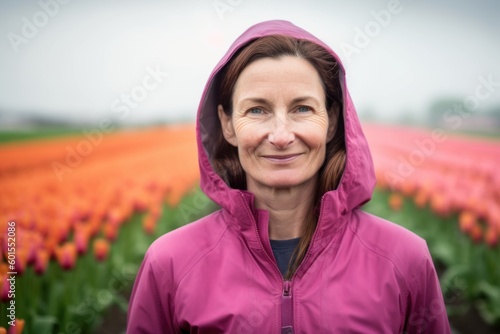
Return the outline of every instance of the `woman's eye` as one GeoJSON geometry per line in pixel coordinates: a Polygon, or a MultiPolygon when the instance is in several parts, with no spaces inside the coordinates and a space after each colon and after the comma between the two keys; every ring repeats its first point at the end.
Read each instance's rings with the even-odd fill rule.
{"type": "Polygon", "coordinates": [[[263,113],[262,109],[258,108],[253,108],[249,109],[248,113],[251,114],[259,114],[263,113]]]}
{"type": "Polygon", "coordinates": [[[307,106],[299,106],[297,109],[298,112],[302,113],[311,111],[311,108],[307,106]]]}

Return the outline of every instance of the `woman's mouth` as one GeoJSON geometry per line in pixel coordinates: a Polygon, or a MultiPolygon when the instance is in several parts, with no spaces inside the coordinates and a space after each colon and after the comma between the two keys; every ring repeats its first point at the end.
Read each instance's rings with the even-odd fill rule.
{"type": "Polygon", "coordinates": [[[290,162],[294,160],[301,155],[299,154],[287,154],[285,155],[263,155],[262,157],[272,162],[277,163],[286,163],[290,162]]]}

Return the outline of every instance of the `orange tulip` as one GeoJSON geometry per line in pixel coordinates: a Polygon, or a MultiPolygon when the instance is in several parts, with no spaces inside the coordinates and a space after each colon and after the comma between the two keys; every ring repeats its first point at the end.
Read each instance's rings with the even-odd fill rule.
{"type": "Polygon", "coordinates": [[[100,229],[101,225],[101,220],[98,218],[94,217],[90,219],[88,223],[88,230],[89,238],[94,237],[97,235],[100,229]]]}
{"type": "Polygon", "coordinates": [[[143,228],[146,233],[150,235],[153,234],[155,229],[156,225],[157,218],[152,215],[148,214],[144,216],[143,221],[143,228]]]}
{"type": "Polygon", "coordinates": [[[449,215],[451,209],[449,200],[442,194],[438,193],[435,193],[431,195],[430,204],[431,207],[434,212],[443,217],[445,217],[449,215]]]}
{"type": "Polygon", "coordinates": [[[47,240],[45,242],[45,248],[48,252],[49,253],[49,257],[53,257],[56,258],[56,250],[58,243],[57,237],[49,236],[47,240]]]}
{"type": "Polygon", "coordinates": [[[107,216],[109,223],[113,224],[114,225],[119,225],[123,222],[124,218],[123,211],[118,208],[114,208],[109,211],[107,216]]]}
{"type": "Polygon", "coordinates": [[[70,225],[68,221],[63,221],[65,220],[61,221],[60,221],[56,228],[55,226],[53,230],[53,235],[56,235],[59,242],[62,242],[68,239],[69,234],[70,230],[70,225]]]}
{"type": "Polygon", "coordinates": [[[417,207],[420,208],[424,208],[427,202],[427,196],[425,192],[423,191],[418,191],[414,198],[414,202],[417,207]]]}
{"type": "Polygon", "coordinates": [[[99,261],[103,261],[107,258],[109,251],[110,246],[109,242],[105,239],[100,238],[95,240],[94,241],[94,254],[97,260],[99,261]]]}
{"type": "Polygon", "coordinates": [[[162,208],[161,203],[155,203],[150,207],[149,212],[149,214],[156,218],[158,218],[161,216],[162,212],[162,208]]]}
{"type": "Polygon", "coordinates": [[[10,326],[8,332],[6,333],[11,334],[22,334],[25,325],[25,321],[22,319],[16,319],[15,322],[14,326],[10,326]]]}
{"type": "Polygon", "coordinates": [[[77,255],[77,251],[76,246],[73,242],[67,242],[62,245],[63,246],[58,246],[56,249],[56,256],[57,260],[61,267],[65,270],[69,270],[73,268],[75,264],[77,255]]]}
{"type": "Polygon", "coordinates": [[[35,273],[39,275],[41,275],[46,271],[50,256],[49,252],[45,249],[40,249],[36,252],[35,259],[35,273]]]}
{"type": "Polygon", "coordinates": [[[472,229],[475,224],[476,226],[476,218],[474,214],[469,211],[464,211],[460,213],[459,218],[459,226],[462,232],[467,233],[469,233],[472,229]]]}
{"type": "Polygon", "coordinates": [[[396,193],[392,193],[389,198],[389,206],[393,211],[397,211],[401,210],[403,203],[403,198],[400,194],[396,193]]]}
{"type": "Polygon", "coordinates": [[[485,242],[491,247],[495,247],[498,244],[499,240],[499,234],[496,228],[492,226],[489,226],[486,231],[484,238],[485,238],[485,242]]]}
{"type": "Polygon", "coordinates": [[[108,222],[109,223],[105,223],[102,228],[104,236],[105,236],[107,240],[112,241],[116,240],[116,239],[118,232],[118,226],[112,223],[108,222]]]}
{"type": "Polygon", "coordinates": [[[166,201],[171,207],[176,207],[180,202],[182,198],[183,193],[182,189],[178,186],[171,188],[169,193],[167,194],[166,201]]]}

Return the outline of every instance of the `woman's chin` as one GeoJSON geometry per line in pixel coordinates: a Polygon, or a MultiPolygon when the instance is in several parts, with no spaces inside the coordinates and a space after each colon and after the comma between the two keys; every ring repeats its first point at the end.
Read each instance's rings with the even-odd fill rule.
{"type": "Polygon", "coordinates": [[[268,175],[267,176],[249,183],[253,183],[255,187],[260,188],[301,188],[309,182],[314,182],[314,178],[297,177],[296,173],[295,175],[276,175],[272,176],[268,175]]]}

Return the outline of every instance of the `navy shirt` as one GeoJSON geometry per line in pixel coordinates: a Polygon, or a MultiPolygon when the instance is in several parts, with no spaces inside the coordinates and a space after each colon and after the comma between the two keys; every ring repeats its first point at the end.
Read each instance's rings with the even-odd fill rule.
{"type": "Polygon", "coordinates": [[[300,240],[300,237],[295,239],[283,240],[270,240],[271,247],[281,273],[285,277],[291,257],[300,240]]]}

